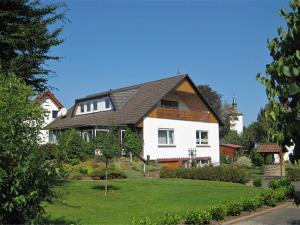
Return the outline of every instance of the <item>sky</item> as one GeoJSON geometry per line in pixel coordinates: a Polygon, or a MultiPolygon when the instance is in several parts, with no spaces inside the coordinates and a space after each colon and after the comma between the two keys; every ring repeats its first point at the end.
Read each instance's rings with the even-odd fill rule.
{"type": "Polygon", "coordinates": [[[285,27],[284,19],[279,16],[280,7],[288,9],[288,1],[266,0],[254,1],[250,0],[220,1],[172,1],[168,0],[160,1],[130,1],[66,0],[68,8],[66,16],[71,22],[64,24],[64,29],[61,35],[65,42],[51,50],[51,54],[63,57],[59,62],[48,62],[48,66],[56,72],[56,76],[50,79],[49,84],[58,89],[53,91],[58,99],[68,108],[74,104],[75,99],[98,92],[173,76],[178,72],[189,74],[195,84],[207,84],[222,95],[222,100],[231,103],[234,95],[236,97],[239,110],[244,114],[244,126],[256,120],[259,111],[267,102],[264,88],[256,79],[256,73],[265,71],[265,66],[272,61],[267,48],[267,40],[277,36],[277,28],[281,26],[285,27]]]}

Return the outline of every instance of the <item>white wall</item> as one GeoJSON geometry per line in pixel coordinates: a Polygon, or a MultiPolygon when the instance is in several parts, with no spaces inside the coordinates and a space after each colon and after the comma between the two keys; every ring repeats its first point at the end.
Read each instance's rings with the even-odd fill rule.
{"type": "MultiPolygon", "coordinates": [[[[52,118],[52,111],[55,110],[59,110],[58,108],[52,100],[48,98],[46,98],[41,104],[41,106],[47,113],[45,117],[44,116],[44,120],[43,127],[44,127],[54,120],[56,118],[52,118]]],[[[49,130],[41,130],[40,135],[40,143],[43,144],[48,143],[49,141],[49,130]]]]}
{"type": "Polygon", "coordinates": [[[243,133],[243,116],[241,115],[239,116],[237,116],[237,120],[231,120],[230,123],[231,127],[230,130],[238,131],[236,132],[239,134],[243,133]]]}
{"type": "Polygon", "coordinates": [[[155,160],[159,158],[176,158],[181,157],[188,158],[188,148],[197,148],[197,157],[211,157],[212,163],[219,163],[219,128],[218,124],[214,123],[194,122],[190,121],[174,120],[164,119],[150,118],[146,117],[143,122],[144,155],[144,159],[149,155],[151,160],[155,160]],[[174,143],[175,147],[158,147],[158,128],[169,128],[174,129],[174,143]],[[209,144],[205,146],[201,147],[196,147],[196,130],[207,130],[208,134],[209,144]]]}

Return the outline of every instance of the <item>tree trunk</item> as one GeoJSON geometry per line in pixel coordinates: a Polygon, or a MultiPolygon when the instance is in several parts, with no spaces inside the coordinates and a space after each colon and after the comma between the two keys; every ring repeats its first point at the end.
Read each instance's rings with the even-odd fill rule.
{"type": "Polygon", "coordinates": [[[107,190],[108,184],[107,186],[108,180],[108,162],[106,159],[105,163],[106,167],[105,168],[105,181],[106,179],[105,184],[105,196],[107,196],[107,190]]]}

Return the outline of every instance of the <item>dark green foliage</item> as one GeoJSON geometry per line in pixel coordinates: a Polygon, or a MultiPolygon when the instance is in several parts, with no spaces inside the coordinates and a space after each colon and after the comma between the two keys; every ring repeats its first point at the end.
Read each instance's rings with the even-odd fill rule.
{"type": "Polygon", "coordinates": [[[58,195],[52,188],[60,182],[60,169],[52,159],[47,154],[41,153],[38,143],[40,129],[43,122],[43,114],[42,110],[38,104],[32,101],[34,94],[31,87],[27,86],[12,74],[6,77],[0,75],[0,188],[1,192],[0,199],[0,224],[34,224],[43,212],[42,202],[51,202],[58,195]]]}
{"type": "Polygon", "coordinates": [[[254,178],[253,181],[253,185],[256,187],[261,187],[262,185],[262,177],[258,176],[254,178]]]}
{"type": "Polygon", "coordinates": [[[292,145],[291,140],[295,142],[294,154],[296,158],[300,159],[300,122],[299,118],[300,108],[300,40],[300,0],[290,0],[290,10],[288,11],[281,9],[279,14],[286,20],[287,29],[285,32],[280,26],[277,30],[279,36],[268,42],[268,48],[273,61],[266,66],[265,74],[258,74],[257,77],[266,88],[266,93],[270,102],[271,110],[265,115],[277,123],[276,129],[270,129],[269,133],[271,133],[273,141],[283,145],[292,145]]]}
{"type": "Polygon", "coordinates": [[[259,206],[260,208],[261,203],[259,199],[257,198],[245,198],[241,200],[243,208],[243,211],[249,211],[247,212],[255,211],[259,206]]]}
{"type": "Polygon", "coordinates": [[[300,181],[300,168],[289,168],[287,171],[287,177],[293,181],[300,181]]]}
{"type": "MultiPolygon", "coordinates": [[[[107,176],[109,180],[116,179],[125,179],[127,178],[124,172],[118,170],[112,169],[111,169],[107,171],[107,176]]],[[[105,180],[105,171],[99,171],[95,170],[97,171],[93,171],[91,175],[92,179],[97,180],[105,180]]]]}
{"type": "Polygon", "coordinates": [[[240,215],[243,210],[243,205],[241,201],[230,201],[226,203],[227,209],[227,216],[236,216],[240,215]]]}
{"type": "Polygon", "coordinates": [[[57,145],[53,144],[44,144],[40,146],[39,145],[40,151],[40,153],[44,155],[44,158],[48,160],[52,160],[56,159],[57,151],[57,145]]]}
{"type": "Polygon", "coordinates": [[[58,145],[57,158],[60,162],[64,162],[74,164],[80,163],[80,162],[85,160],[93,156],[94,155],[94,151],[95,149],[93,143],[87,142],[84,141],[81,137],[79,133],[74,129],[70,129],[63,132],[59,135],[58,136],[58,145]]]}
{"type": "Polygon", "coordinates": [[[127,154],[130,152],[136,154],[137,154],[141,151],[143,146],[143,142],[141,137],[139,133],[135,130],[134,130],[127,128],[125,132],[125,136],[123,141],[122,146],[127,154]]]}
{"type": "Polygon", "coordinates": [[[201,225],[205,224],[209,224],[212,220],[212,217],[208,210],[195,210],[188,212],[188,213],[186,221],[186,224],[201,225]]]}
{"type": "Polygon", "coordinates": [[[192,179],[203,180],[220,181],[229,182],[240,183],[244,184],[245,183],[249,180],[244,170],[238,168],[233,166],[217,166],[219,167],[205,166],[207,167],[198,168],[186,169],[182,168],[178,169],[168,169],[166,168],[160,171],[160,177],[163,178],[179,178],[192,179]]]}
{"type": "Polygon", "coordinates": [[[88,170],[85,168],[79,168],[79,173],[86,174],[88,173],[88,170]]]}
{"type": "Polygon", "coordinates": [[[158,224],[161,225],[176,225],[180,222],[181,218],[181,216],[177,214],[166,213],[160,220],[158,224]]]}
{"type": "Polygon", "coordinates": [[[4,73],[4,77],[9,72],[13,72],[28,85],[32,85],[37,91],[43,91],[47,89],[47,82],[48,78],[53,72],[46,67],[47,60],[58,60],[61,58],[48,54],[52,46],[57,46],[63,42],[59,37],[63,26],[53,29],[52,25],[66,21],[62,10],[66,6],[62,4],[43,4],[39,1],[23,0],[16,0],[12,1],[4,0],[0,2],[0,21],[1,33],[0,44],[1,48],[0,55],[0,61],[1,69],[4,73]]]}
{"type": "Polygon", "coordinates": [[[201,94],[203,95],[215,112],[219,115],[221,115],[221,111],[222,105],[221,99],[222,95],[218,93],[214,90],[208,85],[198,85],[198,89],[201,94]]]}
{"type": "Polygon", "coordinates": [[[275,197],[275,193],[274,190],[268,189],[269,190],[264,190],[261,195],[263,203],[268,206],[276,207],[274,206],[276,206],[276,202],[277,202],[275,197]]]}
{"type": "Polygon", "coordinates": [[[217,221],[224,220],[227,215],[227,208],[226,204],[219,204],[209,207],[209,211],[212,216],[212,219],[217,221]]]}
{"type": "Polygon", "coordinates": [[[251,150],[250,155],[251,162],[256,166],[262,166],[264,162],[263,156],[259,153],[257,153],[256,149],[252,149],[254,150],[251,150]]]}
{"type": "Polygon", "coordinates": [[[269,182],[269,188],[273,189],[273,190],[283,187],[288,187],[292,186],[291,180],[287,178],[280,178],[278,179],[274,179],[269,182]]]}

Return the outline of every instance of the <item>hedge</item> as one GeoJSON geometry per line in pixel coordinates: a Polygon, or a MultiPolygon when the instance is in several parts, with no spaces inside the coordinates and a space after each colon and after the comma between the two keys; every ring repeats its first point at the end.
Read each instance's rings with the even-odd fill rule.
{"type": "Polygon", "coordinates": [[[287,171],[287,177],[288,177],[293,181],[300,181],[300,168],[289,168],[287,171]]]}
{"type": "MultiPolygon", "coordinates": [[[[124,172],[117,170],[108,170],[108,179],[123,179],[127,178],[124,172]]],[[[105,172],[105,170],[97,170],[92,172],[91,176],[93,180],[104,180],[106,175],[105,172]]]]}
{"type": "MultiPolygon", "coordinates": [[[[133,218],[132,223],[134,225],[163,225],[188,224],[198,225],[209,224],[212,220],[217,221],[224,220],[226,216],[236,216],[240,215],[244,211],[254,211],[264,205],[275,207],[278,203],[287,199],[293,197],[294,192],[294,188],[290,180],[291,179],[282,178],[280,179],[271,181],[269,185],[269,189],[264,190],[260,195],[252,198],[243,198],[239,200],[233,201],[229,201],[210,206],[206,209],[197,209],[190,211],[183,217],[176,214],[165,214],[163,218],[157,222],[152,221],[148,216],[144,219],[139,219],[133,218]],[[180,222],[180,217],[182,219],[180,222]]],[[[174,170],[170,173],[174,175],[174,170]]],[[[167,172],[169,173],[169,169],[167,172]]]]}
{"type": "Polygon", "coordinates": [[[171,169],[165,168],[160,171],[160,178],[175,178],[194,179],[201,180],[222,181],[227,182],[240,183],[244,184],[248,182],[250,180],[244,170],[241,169],[234,166],[219,166],[215,167],[209,166],[204,166],[206,167],[197,168],[185,169],[187,168],[171,169]]]}

